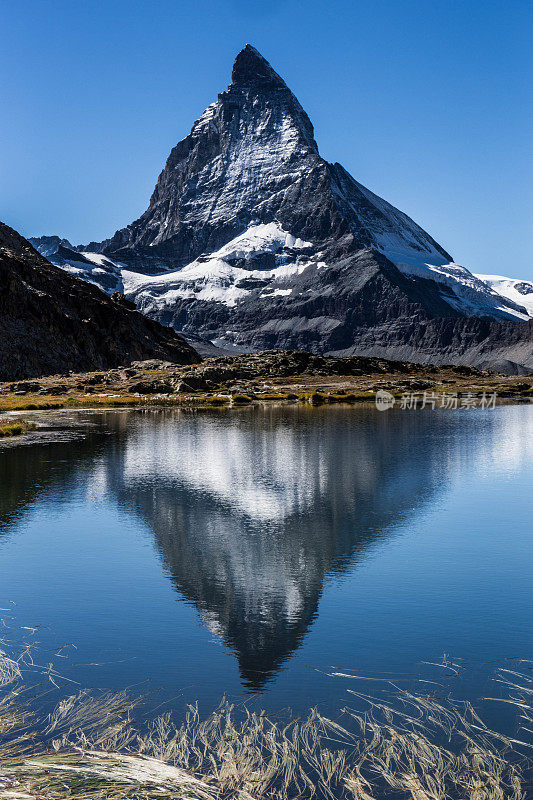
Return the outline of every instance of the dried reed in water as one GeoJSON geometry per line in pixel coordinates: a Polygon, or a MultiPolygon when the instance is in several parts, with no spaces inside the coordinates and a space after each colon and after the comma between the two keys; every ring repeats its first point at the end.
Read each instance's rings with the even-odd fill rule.
{"type": "Polygon", "coordinates": [[[522,672],[498,669],[497,681],[506,687],[506,702],[516,705],[524,738],[509,739],[487,728],[469,703],[459,705],[397,689],[388,700],[349,690],[355,708],[346,707],[335,721],[311,709],[306,718],[281,718],[236,707],[226,700],[210,715],[202,719],[197,705],[189,706],[183,724],[175,726],[169,714],[158,717],[141,733],[133,722],[134,703],[123,693],[94,696],[84,693],[64,698],[46,719],[29,713],[18,665],[0,653],[0,684],[4,691],[0,704],[0,798],[48,798],[151,800],[155,798],[187,798],[191,800],[238,798],[242,800],[276,799],[377,800],[384,798],[409,798],[413,800],[524,800],[531,796],[531,764],[526,757],[533,731],[533,680],[522,672]]]}

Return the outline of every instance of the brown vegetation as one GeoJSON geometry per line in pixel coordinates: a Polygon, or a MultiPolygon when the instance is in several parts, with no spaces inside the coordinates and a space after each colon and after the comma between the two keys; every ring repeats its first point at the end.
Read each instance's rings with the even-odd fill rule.
{"type": "Polygon", "coordinates": [[[92,407],[133,407],[146,404],[157,405],[213,406],[282,403],[305,403],[313,405],[372,401],[377,390],[386,390],[398,398],[411,393],[474,395],[497,392],[498,400],[509,398],[529,402],[533,397],[533,376],[508,376],[482,371],[469,367],[437,367],[358,357],[334,358],[302,352],[271,351],[239,356],[208,359],[197,365],[180,365],[154,360],[135,362],[132,366],[104,372],[71,373],[27,381],[0,383],[0,411],[92,407]]]}

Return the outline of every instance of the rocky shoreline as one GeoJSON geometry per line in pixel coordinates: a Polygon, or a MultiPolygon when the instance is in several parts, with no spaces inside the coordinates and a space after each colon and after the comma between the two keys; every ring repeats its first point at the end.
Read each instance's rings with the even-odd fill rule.
{"type": "Polygon", "coordinates": [[[179,365],[159,360],[147,360],[109,371],[60,374],[27,381],[4,382],[0,384],[0,412],[65,408],[130,407],[147,405],[208,406],[231,406],[269,403],[305,403],[313,405],[373,401],[378,391],[387,392],[399,401],[408,396],[431,398],[456,395],[460,399],[466,396],[481,397],[484,393],[500,400],[509,399],[530,402],[533,398],[533,376],[509,376],[464,366],[427,366],[375,358],[349,357],[328,357],[301,351],[266,351],[259,353],[212,358],[195,365],[179,365]]]}

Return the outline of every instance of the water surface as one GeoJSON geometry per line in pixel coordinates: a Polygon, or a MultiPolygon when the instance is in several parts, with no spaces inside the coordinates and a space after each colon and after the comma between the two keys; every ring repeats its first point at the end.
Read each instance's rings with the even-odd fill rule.
{"type": "Polygon", "coordinates": [[[56,666],[64,676],[85,686],[117,689],[127,686],[154,693],[154,705],[182,709],[185,700],[198,699],[207,711],[226,693],[239,698],[257,696],[261,705],[270,709],[289,705],[298,712],[317,702],[331,710],[346,702],[347,680],[330,676],[332,672],[353,672],[358,675],[439,677],[439,669],[421,665],[422,661],[440,662],[446,653],[470,668],[460,690],[475,699],[488,692],[492,663],[512,657],[533,658],[532,601],[531,495],[533,483],[532,406],[510,406],[484,411],[376,411],[370,408],[308,408],[294,407],[207,412],[167,411],[79,413],[93,425],[84,439],[0,450],[0,603],[8,627],[35,626],[20,636],[37,643],[43,662],[57,651],[56,666]]]}

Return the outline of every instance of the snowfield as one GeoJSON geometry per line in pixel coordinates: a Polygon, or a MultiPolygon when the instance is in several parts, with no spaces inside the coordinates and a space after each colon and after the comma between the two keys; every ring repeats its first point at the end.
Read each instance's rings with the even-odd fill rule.
{"type": "MultiPolygon", "coordinates": [[[[318,268],[327,267],[325,263],[310,257],[313,243],[303,241],[284,231],[278,223],[272,223],[254,225],[212,254],[195,260],[180,270],[168,272],[158,276],[147,276],[123,270],[122,277],[125,295],[139,304],[145,314],[171,307],[178,298],[223,303],[231,307],[263,283],[265,287],[260,297],[292,295],[293,288],[288,286],[292,277],[300,274],[313,264],[318,268]],[[271,269],[251,269],[254,259],[269,253],[274,255],[276,266],[271,269]]],[[[378,248],[405,274],[433,281],[446,289],[445,299],[454,309],[469,315],[506,319],[526,320],[533,315],[533,285],[529,308],[527,297],[506,287],[492,286],[489,281],[473,274],[461,265],[449,262],[433,248],[430,253],[405,246],[405,242],[389,234],[378,237],[378,248]]],[[[521,282],[501,278],[511,284],[521,282]]]]}
{"type": "Polygon", "coordinates": [[[500,295],[515,303],[525,308],[530,318],[533,317],[533,282],[496,275],[489,275],[477,274],[475,277],[487,284],[488,286],[500,295]]]}
{"type": "Polygon", "coordinates": [[[418,260],[413,251],[409,254],[396,251],[389,251],[384,254],[396,264],[403,273],[431,280],[452,290],[454,296],[446,295],[446,301],[458,311],[471,315],[506,319],[527,320],[530,315],[522,302],[496,289],[461,265],[452,262],[448,263],[441,256],[433,260],[438,263],[427,263],[425,254],[420,254],[418,260]]]}
{"type": "Polygon", "coordinates": [[[125,270],[122,271],[124,293],[141,307],[145,314],[172,306],[178,298],[221,303],[233,307],[241,299],[249,295],[253,289],[263,289],[262,296],[282,296],[290,294],[294,290],[286,285],[292,277],[301,273],[313,263],[305,253],[312,245],[283,230],[279,224],[273,223],[252,225],[244,232],[209,256],[202,256],[179,270],[168,272],[158,276],[147,276],[125,270]],[[270,255],[274,263],[272,268],[251,268],[255,259],[270,255]]]}
{"type": "MultiPolygon", "coordinates": [[[[66,263],[57,263],[61,268],[73,275],[97,286],[110,294],[116,291],[124,292],[124,287],[121,273],[124,266],[112,261],[103,255],[87,251],[83,251],[79,254],[82,258],[78,261],[74,258],[66,263]]],[[[51,256],[52,264],[55,259],[51,256]]]]}

